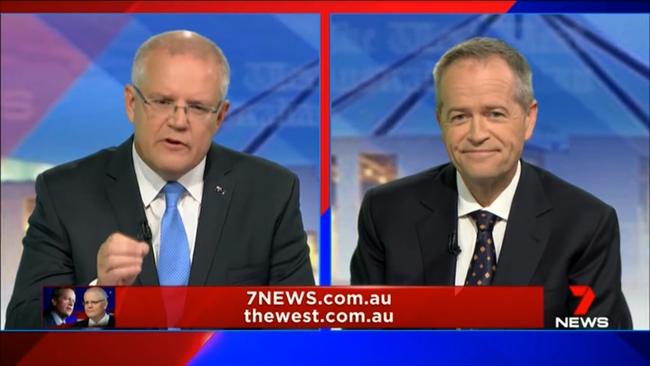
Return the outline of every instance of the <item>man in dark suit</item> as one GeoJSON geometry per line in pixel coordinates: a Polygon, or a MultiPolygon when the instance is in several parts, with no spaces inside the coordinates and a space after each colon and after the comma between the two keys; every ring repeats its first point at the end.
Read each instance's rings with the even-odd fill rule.
{"type": "Polygon", "coordinates": [[[66,320],[73,312],[76,299],[76,294],[72,288],[65,287],[61,287],[53,289],[50,300],[50,307],[43,315],[43,325],[48,328],[57,327],[64,325],[66,320]]]}
{"type": "Polygon", "coordinates": [[[531,71],[525,59],[509,45],[495,39],[475,38],[457,45],[444,54],[434,69],[436,93],[436,114],[451,163],[372,189],[365,196],[359,216],[359,241],[351,263],[352,284],[485,286],[489,285],[544,286],[545,327],[555,327],[555,317],[572,316],[579,300],[571,295],[569,285],[591,285],[596,297],[587,316],[607,316],[611,327],[631,328],[631,317],[621,289],[621,269],[618,222],[614,209],[591,195],[541,169],[520,160],[524,144],[532,135],[537,115],[537,104],[533,95],[531,71]]]}
{"type": "Polygon", "coordinates": [[[135,129],[134,135],[119,147],[104,150],[86,158],[54,168],[40,175],[36,182],[36,203],[23,244],[24,248],[13,295],[7,311],[7,328],[39,327],[39,294],[43,285],[312,285],[314,281],[299,206],[299,183],[297,177],[286,169],[268,161],[229,150],[211,142],[224,119],[230,104],[225,100],[229,79],[229,67],[223,52],[211,41],[190,31],[174,31],[153,36],[139,48],[133,63],[132,84],[125,86],[126,112],[135,129]]]}
{"type": "Polygon", "coordinates": [[[104,289],[100,287],[89,287],[84,294],[84,311],[87,318],[76,322],[73,326],[75,328],[115,328],[115,317],[107,313],[108,303],[108,295],[104,289]]]}

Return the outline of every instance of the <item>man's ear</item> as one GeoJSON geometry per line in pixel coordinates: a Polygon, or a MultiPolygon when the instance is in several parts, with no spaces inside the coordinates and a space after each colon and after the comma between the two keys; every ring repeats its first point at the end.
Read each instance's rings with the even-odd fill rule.
{"type": "Polygon", "coordinates": [[[125,105],[127,116],[130,122],[133,123],[135,119],[135,95],[132,85],[126,85],[124,89],[124,95],[125,105]]]}
{"type": "Polygon", "coordinates": [[[230,104],[228,100],[224,100],[219,108],[219,109],[217,113],[217,124],[216,122],[217,131],[220,128],[227,115],[227,113],[229,110],[230,104]]]}

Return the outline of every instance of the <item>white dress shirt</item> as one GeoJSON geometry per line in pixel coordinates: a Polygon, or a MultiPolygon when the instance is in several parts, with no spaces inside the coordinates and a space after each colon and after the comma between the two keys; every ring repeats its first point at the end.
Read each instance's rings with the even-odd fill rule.
{"type": "Polygon", "coordinates": [[[485,210],[498,216],[499,217],[493,229],[492,233],[496,250],[497,264],[497,273],[498,271],[498,261],[505,233],[511,206],[521,173],[521,165],[519,161],[514,177],[502,193],[497,197],[493,203],[486,207],[482,207],[475,199],[469,190],[458,172],[456,177],[458,194],[458,224],[457,235],[458,245],[461,250],[457,258],[455,278],[455,286],[464,286],[467,273],[473,254],[478,232],[475,221],[468,215],[472,212],[479,210],[485,210]]]}
{"type": "MultiPolygon", "coordinates": [[[[165,211],[165,196],[162,190],[167,182],[149,167],[141,158],[133,145],[133,161],[139,189],[148,223],[152,234],[152,245],[156,262],[159,256],[160,248],[160,231],[162,219],[165,211]]],[[[186,233],[189,246],[190,261],[192,261],[200,211],[204,183],[203,180],[206,160],[205,156],[198,165],[177,180],[186,190],[179,199],[178,208],[186,233]]]]}
{"type": "Polygon", "coordinates": [[[65,323],[65,322],[64,318],[62,318],[54,311],[52,311],[51,314],[56,326],[59,326],[65,323]]]}
{"type": "Polygon", "coordinates": [[[96,323],[93,319],[89,318],[88,327],[103,327],[108,325],[110,319],[109,314],[107,314],[105,313],[104,317],[97,322],[96,323]]]}

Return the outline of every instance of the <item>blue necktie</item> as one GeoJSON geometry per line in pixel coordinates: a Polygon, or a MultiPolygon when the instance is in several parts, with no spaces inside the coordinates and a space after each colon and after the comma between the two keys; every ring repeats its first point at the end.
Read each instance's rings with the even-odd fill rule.
{"type": "Polygon", "coordinates": [[[183,186],[177,182],[168,182],[163,189],[165,196],[166,208],[161,222],[160,249],[158,264],[157,268],[160,284],[166,286],[182,286],[187,285],[189,276],[190,263],[189,246],[183,222],[177,207],[178,202],[182,194],[185,190],[183,186]]]}
{"type": "Polygon", "coordinates": [[[490,212],[482,210],[478,210],[468,214],[475,220],[478,231],[475,247],[470,266],[467,273],[465,285],[474,286],[485,286],[490,285],[495,273],[497,264],[496,251],[492,234],[493,229],[498,217],[490,212]]]}

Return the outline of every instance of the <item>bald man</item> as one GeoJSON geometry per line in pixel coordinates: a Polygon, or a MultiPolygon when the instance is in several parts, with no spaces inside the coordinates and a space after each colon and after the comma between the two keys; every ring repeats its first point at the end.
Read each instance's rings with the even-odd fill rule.
{"type": "Polygon", "coordinates": [[[86,319],[78,321],[72,327],[79,328],[93,327],[100,328],[115,328],[115,318],[108,313],[107,314],[108,302],[108,296],[105,290],[100,287],[90,287],[85,292],[83,298],[84,311],[87,317],[86,319]]]}
{"type": "Polygon", "coordinates": [[[29,228],[23,241],[24,248],[13,295],[7,311],[7,328],[30,328],[39,326],[39,296],[42,286],[73,285],[204,285],[313,285],[314,281],[299,206],[299,181],[293,173],[271,162],[224,148],[212,142],[230,107],[226,98],[230,75],[228,61],[219,47],[205,37],[189,31],[172,31],[153,36],[137,49],[132,68],[131,83],[125,87],[124,97],[127,116],[134,128],[134,134],[119,146],[100,151],[86,158],[56,167],[39,175],[36,181],[36,206],[29,220],[29,228]]]}

